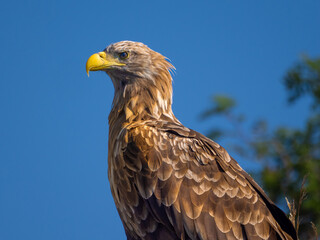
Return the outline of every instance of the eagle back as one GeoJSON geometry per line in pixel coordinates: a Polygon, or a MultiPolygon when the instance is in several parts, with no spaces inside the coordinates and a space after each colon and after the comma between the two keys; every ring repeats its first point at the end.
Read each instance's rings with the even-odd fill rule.
{"type": "Polygon", "coordinates": [[[291,239],[289,235],[280,228],[284,225],[275,220],[275,215],[284,214],[277,209],[263,191],[253,180],[229,155],[220,145],[208,139],[202,135],[179,124],[165,121],[146,121],[125,126],[119,133],[116,139],[112,139],[114,146],[111,155],[109,153],[109,177],[113,196],[127,235],[134,239],[218,239],[219,235],[225,237],[221,239],[244,239],[248,235],[252,239],[291,239]]]}

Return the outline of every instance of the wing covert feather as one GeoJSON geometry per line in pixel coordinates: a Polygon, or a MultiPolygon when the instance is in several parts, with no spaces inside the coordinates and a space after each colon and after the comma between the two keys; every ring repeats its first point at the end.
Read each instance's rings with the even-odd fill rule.
{"type": "MultiPolygon", "coordinates": [[[[127,144],[123,154],[127,168],[134,172],[129,181],[135,190],[123,185],[129,193],[126,201],[136,209],[137,216],[130,216],[136,223],[138,218],[144,225],[147,219],[154,223],[144,227],[146,236],[155,236],[160,234],[158,229],[163,228],[167,232],[162,236],[169,235],[175,239],[239,239],[293,239],[289,234],[282,230],[281,223],[278,223],[270,207],[274,207],[273,203],[253,180],[221,146],[198,133],[181,126],[164,123],[156,127],[152,125],[138,127],[130,130],[127,144]],[[141,204],[145,204],[150,212],[148,215],[141,204]],[[135,191],[139,194],[140,200],[131,192],[135,191]]],[[[153,239],[171,239],[161,237],[153,239]]]]}

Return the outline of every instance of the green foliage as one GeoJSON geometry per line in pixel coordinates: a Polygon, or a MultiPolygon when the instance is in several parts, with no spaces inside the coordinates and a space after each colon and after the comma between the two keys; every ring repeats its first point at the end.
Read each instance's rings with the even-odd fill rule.
{"type": "Polygon", "coordinates": [[[311,60],[305,56],[304,61],[303,61],[295,66],[295,67],[288,71],[287,75],[285,76],[284,83],[289,93],[289,102],[293,103],[301,97],[305,95],[310,95],[313,101],[312,108],[319,108],[320,100],[320,59],[311,60]]]}
{"type": "Polygon", "coordinates": [[[201,118],[205,119],[206,118],[212,115],[217,114],[222,114],[220,113],[226,114],[230,112],[236,104],[234,99],[233,101],[233,99],[226,96],[220,95],[216,95],[212,97],[212,102],[213,104],[211,108],[202,113],[201,118]]]}
{"type": "Polygon", "coordinates": [[[231,130],[222,130],[214,129],[209,133],[209,137],[231,137],[238,140],[233,144],[234,150],[247,159],[255,159],[260,161],[262,165],[262,170],[254,175],[259,176],[264,188],[275,202],[281,203],[285,197],[293,200],[298,206],[289,205],[290,209],[298,212],[293,215],[296,227],[299,231],[300,239],[314,239],[314,233],[313,229],[320,226],[320,106],[320,59],[316,59],[312,60],[306,57],[302,61],[288,71],[284,78],[284,84],[288,93],[288,102],[292,104],[304,97],[310,98],[311,102],[310,107],[310,114],[306,119],[305,126],[300,129],[292,129],[285,127],[279,127],[275,130],[269,130],[267,122],[263,120],[256,121],[248,132],[244,130],[244,116],[235,113],[236,102],[232,98],[220,95],[213,98],[212,107],[202,114],[202,118],[204,119],[214,116],[219,116],[228,120],[231,126],[231,130]]]}

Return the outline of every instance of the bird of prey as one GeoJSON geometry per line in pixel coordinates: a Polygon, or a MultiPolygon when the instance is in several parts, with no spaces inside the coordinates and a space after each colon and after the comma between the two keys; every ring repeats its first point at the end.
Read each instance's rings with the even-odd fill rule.
{"type": "Polygon", "coordinates": [[[115,90],[112,108],[109,117],[108,162],[108,176],[114,201],[123,224],[128,240],[222,240],[245,239],[249,240],[270,239],[297,240],[294,227],[284,213],[275,205],[258,185],[238,164],[223,147],[199,133],[182,125],[172,112],[172,78],[170,72],[174,67],[163,55],[152,50],[142,43],[129,41],[123,41],[110,45],[101,52],[92,55],[87,62],[85,71],[105,71],[112,80],[115,90]]]}

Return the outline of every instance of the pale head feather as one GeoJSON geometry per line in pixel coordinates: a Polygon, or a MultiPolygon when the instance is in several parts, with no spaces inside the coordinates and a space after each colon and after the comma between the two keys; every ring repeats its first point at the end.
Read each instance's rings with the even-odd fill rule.
{"type": "Polygon", "coordinates": [[[104,51],[115,58],[119,58],[119,54],[122,52],[127,52],[130,56],[126,59],[118,59],[126,65],[105,70],[106,72],[111,78],[115,88],[115,94],[113,104],[113,110],[110,115],[109,120],[113,117],[119,117],[118,113],[122,111],[126,115],[125,119],[131,121],[143,118],[144,119],[149,117],[156,118],[166,115],[174,118],[171,108],[172,100],[172,79],[170,71],[174,69],[173,65],[167,61],[165,57],[159,53],[152,50],[141,42],[123,41],[109,45],[104,51]]]}

